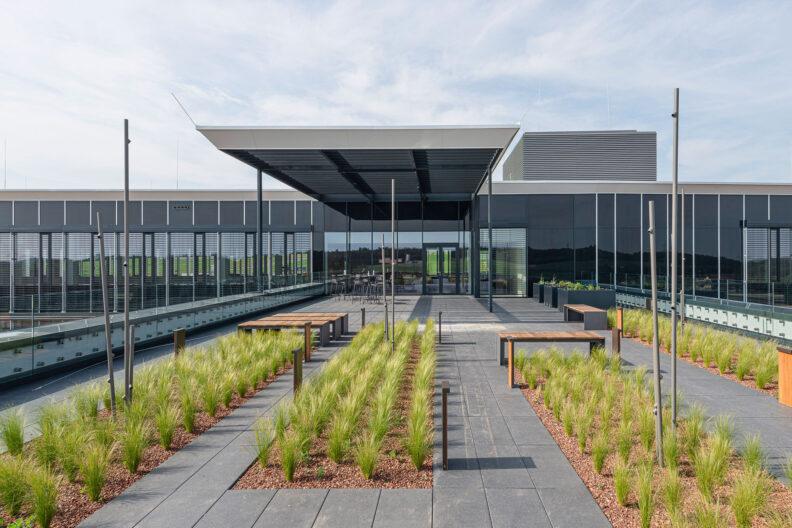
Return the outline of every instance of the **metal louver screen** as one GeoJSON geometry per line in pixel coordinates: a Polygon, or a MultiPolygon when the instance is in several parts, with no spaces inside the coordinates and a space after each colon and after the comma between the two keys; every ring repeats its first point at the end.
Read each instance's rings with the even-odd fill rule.
{"type": "Polygon", "coordinates": [[[0,233],[0,312],[6,312],[10,310],[11,280],[12,250],[12,242],[11,233],[0,233]]]}
{"type": "MultiPolygon", "coordinates": [[[[91,264],[92,258],[91,241],[92,235],[88,233],[67,233],[66,256],[66,307],[68,311],[87,312],[91,310],[91,264]]],[[[97,308],[101,307],[100,303],[97,308]]]]}

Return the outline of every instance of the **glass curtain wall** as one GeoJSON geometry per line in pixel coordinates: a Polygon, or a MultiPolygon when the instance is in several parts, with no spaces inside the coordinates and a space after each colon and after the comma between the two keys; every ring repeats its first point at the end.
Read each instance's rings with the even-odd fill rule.
{"type": "Polygon", "coordinates": [[[717,297],[718,293],[718,196],[712,195],[697,194],[694,198],[694,267],[693,294],[701,296],[717,297]]]}
{"type": "Polygon", "coordinates": [[[719,230],[720,250],[720,269],[719,276],[720,298],[743,301],[742,236],[741,222],[743,217],[743,195],[720,195],[720,226],[719,230]]]}
{"type": "MultiPolygon", "coordinates": [[[[91,245],[93,236],[89,233],[66,233],[66,258],[65,262],[66,276],[66,310],[76,312],[87,312],[91,310],[93,304],[90,295],[92,283],[92,274],[91,269],[93,258],[91,245]]],[[[97,305],[97,309],[101,309],[101,296],[97,305]]],[[[101,295],[101,282],[99,285],[101,295]]]]}
{"type": "Polygon", "coordinates": [[[175,304],[194,301],[194,279],[195,263],[194,254],[195,238],[192,233],[171,233],[170,238],[170,246],[171,250],[169,272],[169,291],[168,296],[170,304],[175,304]]]}
{"type": "Polygon", "coordinates": [[[642,199],[642,227],[641,231],[643,239],[642,250],[642,288],[651,290],[651,260],[650,237],[648,230],[649,224],[649,202],[654,201],[655,224],[656,264],[657,284],[658,291],[666,291],[668,287],[667,276],[669,231],[667,227],[669,218],[667,204],[667,194],[643,194],[642,199]]]}
{"type": "Polygon", "coordinates": [[[616,194],[616,271],[617,285],[639,288],[641,284],[641,207],[640,194],[616,194]]]}
{"type": "Polygon", "coordinates": [[[598,194],[597,199],[597,270],[598,282],[604,284],[615,285],[614,264],[615,251],[614,214],[614,204],[615,198],[613,194],[598,194]]]}
{"type": "MultiPolygon", "coordinates": [[[[60,312],[65,308],[63,301],[63,278],[61,266],[62,260],[63,233],[41,233],[41,272],[40,287],[41,295],[40,312],[60,312]]],[[[90,235],[86,236],[88,251],[87,249],[84,260],[85,266],[81,271],[84,275],[80,278],[89,288],[90,268],[90,235]]],[[[88,287],[79,295],[85,307],[83,311],[89,311],[88,287]]]]}

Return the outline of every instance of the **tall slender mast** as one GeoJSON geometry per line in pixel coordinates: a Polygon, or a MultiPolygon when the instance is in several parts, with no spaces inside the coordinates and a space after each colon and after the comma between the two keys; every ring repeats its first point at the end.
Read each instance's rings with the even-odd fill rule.
{"type": "Polygon", "coordinates": [[[391,258],[391,281],[392,293],[391,297],[392,303],[392,312],[391,316],[392,320],[391,329],[391,336],[392,352],[395,351],[395,268],[396,270],[395,263],[395,179],[392,179],[391,191],[392,199],[391,215],[392,227],[391,258]]]}
{"type": "Polygon", "coordinates": [[[131,354],[129,322],[129,144],[128,119],[124,119],[124,262],[123,266],[124,272],[124,359],[125,385],[124,389],[125,401],[127,405],[131,404],[130,370],[131,370],[130,358],[131,354]]]}
{"type": "Polygon", "coordinates": [[[677,367],[677,321],[678,317],[677,302],[677,239],[678,235],[677,226],[677,193],[678,171],[678,153],[679,89],[675,88],[674,111],[672,116],[674,120],[673,153],[672,199],[671,254],[671,342],[671,397],[672,401],[671,418],[671,424],[675,431],[677,419],[677,377],[676,373],[677,367]]]}
{"type": "Polygon", "coordinates": [[[659,466],[663,468],[662,435],[662,408],[660,374],[657,299],[656,251],[655,216],[654,201],[649,201],[649,222],[650,250],[651,262],[650,266],[651,272],[651,286],[652,298],[651,303],[653,327],[653,369],[655,412],[655,434],[656,454],[659,466]]]}

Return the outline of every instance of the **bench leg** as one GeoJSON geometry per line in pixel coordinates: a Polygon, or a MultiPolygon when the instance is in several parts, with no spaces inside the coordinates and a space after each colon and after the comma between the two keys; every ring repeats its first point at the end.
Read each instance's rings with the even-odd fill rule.
{"type": "Polygon", "coordinates": [[[320,340],[321,346],[326,346],[330,340],[329,331],[329,323],[320,326],[320,340]]]}
{"type": "Polygon", "coordinates": [[[504,340],[500,338],[499,337],[498,353],[499,365],[504,365],[505,363],[504,350],[504,340]]]}
{"type": "Polygon", "coordinates": [[[514,388],[514,342],[510,340],[508,343],[508,380],[509,388],[514,388]]]}

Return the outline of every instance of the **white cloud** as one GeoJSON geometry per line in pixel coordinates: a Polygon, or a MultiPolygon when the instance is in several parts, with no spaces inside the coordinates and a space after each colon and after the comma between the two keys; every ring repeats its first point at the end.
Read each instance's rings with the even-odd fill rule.
{"type": "Polygon", "coordinates": [[[122,118],[129,117],[132,137],[132,184],[136,187],[175,187],[177,142],[180,187],[254,187],[254,170],[218,152],[196,132],[169,94],[175,92],[199,124],[446,124],[513,123],[522,118],[526,130],[625,128],[658,131],[659,178],[668,179],[670,172],[672,89],[681,87],[680,177],[689,181],[790,181],[792,47],[788,35],[792,5],[773,3],[728,4],[714,1],[692,5],[639,2],[379,2],[350,1],[333,3],[305,2],[13,3],[5,7],[0,26],[0,144],[7,140],[8,187],[119,187],[122,182],[122,118]]]}

